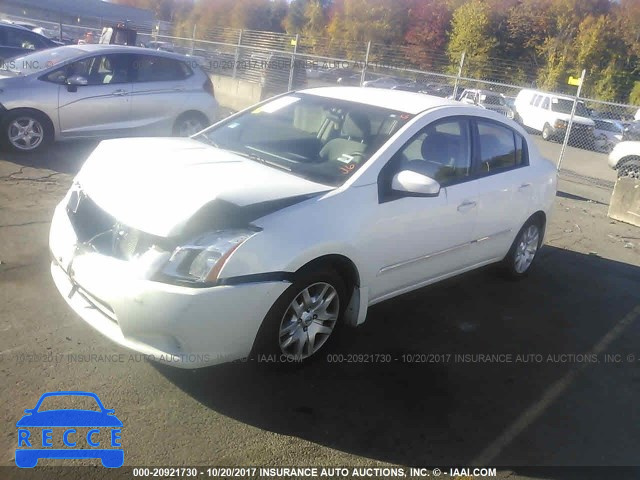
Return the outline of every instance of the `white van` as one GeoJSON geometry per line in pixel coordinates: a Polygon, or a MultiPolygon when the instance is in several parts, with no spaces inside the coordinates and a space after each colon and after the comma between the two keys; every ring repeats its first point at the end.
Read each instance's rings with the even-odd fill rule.
{"type": "MultiPolygon", "coordinates": [[[[535,90],[523,89],[517,94],[515,102],[516,120],[524,126],[541,133],[543,138],[550,141],[563,141],[565,135],[574,101],[571,97],[557,95],[535,90]]],[[[577,101],[570,140],[583,148],[594,148],[594,121],[589,118],[590,114],[582,101],[577,101]]]]}

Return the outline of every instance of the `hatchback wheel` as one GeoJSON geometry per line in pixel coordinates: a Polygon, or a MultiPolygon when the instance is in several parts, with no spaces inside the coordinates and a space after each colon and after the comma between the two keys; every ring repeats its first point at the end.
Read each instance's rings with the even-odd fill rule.
{"type": "Polygon", "coordinates": [[[260,355],[275,355],[279,361],[290,362],[303,362],[315,356],[335,334],[342,322],[343,313],[347,303],[344,282],[334,271],[328,269],[303,274],[284,292],[269,311],[259,331],[253,351],[257,355],[260,362],[260,355]]]}
{"type": "Polygon", "coordinates": [[[39,150],[51,141],[53,137],[53,131],[47,118],[42,114],[35,112],[29,112],[18,111],[8,113],[2,123],[2,141],[11,149],[18,152],[34,152],[39,150]]]}
{"type": "Polygon", "coordinates": [[[194,135],[207,127],[208,123],[206,119],[202,114],[194,113],[188,113],[180,116],[176,121],[173,131],[174,136],[187,137],[194,135]]]}
{"type": "Polygon", "coordinates": [[[520,278],[526,275],[529,271],[536,257],[542,241],[542,228],[539,222],[531,219],[519,232],[509,252],[503,262],[504,269],[509,277],[514,278],[520,278]]]}

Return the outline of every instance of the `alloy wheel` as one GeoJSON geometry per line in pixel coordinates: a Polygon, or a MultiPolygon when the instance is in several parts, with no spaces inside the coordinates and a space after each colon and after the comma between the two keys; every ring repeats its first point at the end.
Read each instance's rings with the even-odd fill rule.
{"type": "Polygon", "coordinates": [[[8,130],[8,139],[12,146],[19,150],[26,151],[30,151],[39,147],[44,140],[45,134],[43,125],[37,120],[31,117],[18,117],[9,123],[8,130]]]}
{"type": "Polygon", "coordinates": [[[281,352],[286,355],[301,360],[309,357],[318,351],[328,339],[336,326],[340,310],[340,299],[337,291],[331,284],[324,282],[319,282],[308,286],[298,293],[289,305],[281,319],[279,331],[279,343],[281,352]]]}
{"type": "Polygon", "coordinates": [[[530,224],[523,232],[518,242],[515,253],[514,262],[515,271],[520,274],[524,273],[531,265],[539,248],[540,234],[540,228],[535,224],[530,224]]]}

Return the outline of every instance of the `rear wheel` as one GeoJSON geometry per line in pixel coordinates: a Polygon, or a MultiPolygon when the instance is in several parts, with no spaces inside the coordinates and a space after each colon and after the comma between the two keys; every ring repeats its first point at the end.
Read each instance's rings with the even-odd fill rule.
{"type": "Polygon", "coordinates": [[[520,230],[509,251],[502,263],[503,269],[507,276],[514,279],[518,279],[527,275],[536,257],[542,242],[543,231],[543,227],[539,219],[531,219],[520,230]]]}
{"type": "Polygon", "coordinates": [[[176,121],[173,130],[173,136],[188,137],[194,135],[207,127],[209,123],[205,116],[203,114],[196,112],[188,112],[181,115],[176,121]]]}
{"type": "Polygon", "coordinates": [[[621,164],[618,168],[617,173],[618,178],[628,177],[638,179],[640,179],[640,158],[635,158],[621,162],[621,164]]]}
{"type": "Polygon", "coordinates": [[[317,357],[318,352],[325,347],[329,340],[333,338],[341,326],[344,312],[348,301],[344,281],[335,271],[327,268],[301,274],[274,304],[265,318],[258,334],[252,353],[259,356],[266,355],[275,356],[279,361],[290,362],[304,362],[317,357]]]}

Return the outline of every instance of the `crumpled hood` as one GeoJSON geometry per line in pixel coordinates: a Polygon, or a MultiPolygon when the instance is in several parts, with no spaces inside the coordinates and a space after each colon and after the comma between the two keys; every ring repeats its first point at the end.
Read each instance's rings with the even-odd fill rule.
{"type": "Polygon", "coordinates": [[[277,169],[188,138],[134,138],[102,141],[90,156],[75,179],[83,190],[96,204],[123,224],[157,236],[167,237],[179,234],[190,218],[204,206],[217,199],[242,207],[264,202],[328,191],[331,187],[309,181],[277,169]]]}

